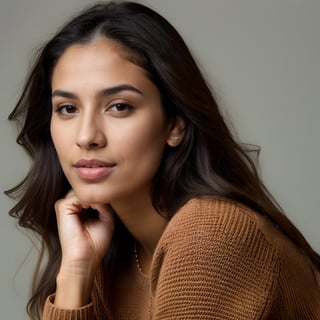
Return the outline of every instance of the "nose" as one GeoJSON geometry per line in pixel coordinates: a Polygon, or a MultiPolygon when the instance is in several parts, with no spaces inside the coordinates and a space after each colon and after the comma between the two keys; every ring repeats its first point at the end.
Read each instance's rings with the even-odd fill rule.
{"type": "Polygon", "coordinates": [[[106,144],[106,138],[104,124],[101,118],[99,115],[93,114],[83,114],[80,118],[77,136],[77,144],[80,148],[87,149],[96,149],[104,147],[106,144]]]}

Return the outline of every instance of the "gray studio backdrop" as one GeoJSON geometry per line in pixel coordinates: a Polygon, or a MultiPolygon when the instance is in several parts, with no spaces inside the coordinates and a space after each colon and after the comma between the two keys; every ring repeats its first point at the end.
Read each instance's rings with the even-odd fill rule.
{"type": "MultiPolygon", "coordinates": [[[[320,18],[320,0],[310,0],[150,0],[144,2],[158,10],[172,22],[184,37],[218,96],[221,104],[242,141],[261,146],[261,169],[266,183],[287,213],[316,249],[320,250],[319,214],[320,148],[319,144],[320,130],[320,109],[319,105],[320,91],[320,18]]],[[[32,57],[36,50],[71,13],[93,2],[81,0],[1,0],[0,5],[0,94],[1,187],[2,191],[18,182],[26,172],[29,164],[28,159],[15,143],[16,130],[6,119],[18,96],[32,57]]],[[[1,260],[0,299],[1,319],[27,319],[25,308],[36,254],[29,240],[16,225],[16,221],[6,214],[13,203],[1,194],[0,237],[1,260]]]]}

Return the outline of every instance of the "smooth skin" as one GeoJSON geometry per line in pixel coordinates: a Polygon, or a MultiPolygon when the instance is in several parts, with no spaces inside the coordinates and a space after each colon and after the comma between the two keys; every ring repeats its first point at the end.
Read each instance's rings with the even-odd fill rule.
{"type": "Polygon", "coordinates": [[[172,141],[173,135],[182,140],[184,133],[184,123],[182,119],[168,120],[163,113],[159,90],[149,79],[144,70],[127,59],[121,46],[105,38],[98,37],[85,44],[77,44],[70,46],[58,61],[54,69],[52,79],[52,102],[51,135],[64,173],[73,188],[65,197],[57,202],[55,207],[62,250],[62,261],[58,276],[55,303],[59,308],[78,308],[88,303],[95,275],[103,257],[108,250],[114,228],[113,217],[115,211],[128,230],[139,243],[141,264],[145,273],[149,272],[154,249],[166,225],[167,221],[158,214],[152,205],[150,194],[152,180],[158,170],[166,144],[172,147],[177,147],[172,141]],[[82,221],[79,214],[85,209],[90,207],[98,211],[99,219],[82,221]]]}

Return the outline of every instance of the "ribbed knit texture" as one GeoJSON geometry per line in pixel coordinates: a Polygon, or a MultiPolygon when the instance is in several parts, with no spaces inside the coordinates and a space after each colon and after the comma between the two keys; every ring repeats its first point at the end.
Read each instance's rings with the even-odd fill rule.
{"type": "Polygon", "coordinates": [[[74,320],[90,320],[94,319],[93,307],[92,303],[82,308],[72,310],[68,310],[60,309],[56,308],[53,303],[54,297],[54,295],[50,295],[52,296],[49,296],[45,305],[43,319],[53,319],[74,320]]]}
{"type": "MultiPolygon", "coordinates": [[[[120,276],[118,294],[110,292],[110,296],[115,294],[115,319],[191,320],[202,319],[228,320],[255,319],[290,320],[313,320],[320,319],[320,291],[316,273],[308,259],[272,224],[264,217],[239,204],[227,200],[192,199],[171,219],[158,244],[153,259],[150,279],[138,274],[138,269],[133,284],[128,284],[127,288],[125,275],[120,276]]],[[[48,298],[44,311],[44,320],[101,320],[106,318],[103,289],[103,281],[100,272],[97,276],[91,304],[80,309],[67,311],[56,308],[52,302],[53,296],[48,298]]]]}

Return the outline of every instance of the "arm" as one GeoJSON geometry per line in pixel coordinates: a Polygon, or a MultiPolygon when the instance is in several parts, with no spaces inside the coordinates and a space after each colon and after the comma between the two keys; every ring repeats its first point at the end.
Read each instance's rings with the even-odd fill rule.
{"type": "Polygon", "coordinates": [[[94,279],[102,260],[108,249],[110,244],[114,226],[113,219],[112,210],[106,206],[94,204],[89,205],[81,203],[74,192],[70,191],[66,197],[58,201],[55,206],[62,253],[62,259],[59,271],[56,280],[56,293],[48,298],[45,307],[43,315],[44,320],[52,319],[67,320],[78,319],[92,319],[93,308],[90,302],[90,296],[92,291],[94,279]],[[98,211],[98,219],[83,219],[81,215],[84,209],[90,207],[98,211]]]}
{"type": "Polygon", "coordinates": [[[172,220],[159,244],[154,262],[152,282],[153,302],[153,320],[185,319],[264,319],[267,315],[277,270],[276,248],[271,245],[247,214],[234,205],[224,206],[211,202],[210,206],[195,205],[187,212],[178,213],[172,220]]]}

